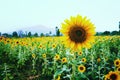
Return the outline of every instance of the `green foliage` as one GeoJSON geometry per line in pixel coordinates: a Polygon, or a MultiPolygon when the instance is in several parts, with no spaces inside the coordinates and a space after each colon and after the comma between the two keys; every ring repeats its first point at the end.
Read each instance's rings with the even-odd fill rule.
{"type": "Polygon", "coordinates": [[[12,34],[13,37],[18,37],[18,35],[16,31],[15,30],[12,34]]]}
{"type": "Polygon", "coordinates": [[[17,42],[19,39],[19,44],[16,44],[14,39],[11,39],[12,43],[7,43],[4,41],[0,41],[0,80],[31,80],[29,79],[36,80],[48,80],[57,79],[60,75],[60,79],[63,80],[103,80],[105,75],[110,71],[115,71],[116,69],[116,67],[114,65],[114,60],[120,58],[120,41],[119,36],[114,36],[110,37],[106,36],[104,37],[100,37],[96,38],[96,41],[92,47],[93,48],[87,49],[83,49],[82,54],[83,55],[78,55],[79,52],[74,52],[70,51],[70,49],[65,48],[64,44],[62,44],[62,41],[58,38],[52,39],[52,37],[48,40],[44,38],[43,41],[47,40],[46,43],[44,42],[40,40],[33,38],[17,39],[17,42]],[[78,71],[78,66],[81,65],[81,64],[85,66],[86,68],[85,72],[82,73],[78,71]],[[56,54],[59,54],[61,59],[57,60],[54,59],[56,54]],[[67,62],[66,63],[62,63],[62,58],[63,58],[65,57],[67,58],[67,62]],[[86,62],[84,62],[83,63],[82,58],[86,58],[86,62]],[[41,44],[43,47],[42,48],[40,47],[41,48],[37,47],[41,44]],[[53,48],[52,45],[54,44],[57,46],[53,48]],[[43,54],[46,54],[46,57],[43,57],[43,54]],[[100,58],[100,61],[98,61],[98,58],[100,58]],[[45,43],[45,44],[42,45],[42,43],[45,43]],[[26,40],[27,42],[27,43],[25,42],[26,40]]]}
{"type": "Polygon", "coordinates": [[[28,32],[28,37],[31,37],[32,36],[31,32],[28,32]]]}
{"type": "Polygon", "coordinates": [[[35,33],[34,36],[37,37],[38,37],[38,33],[35,33]]]}
{"type": "Polygon", "coordinates": [[[46,36],[42,33],[39,35],[42,37],[46,36]]]}
{"type": "Polygon", "coordinates": [[[1,33],[0,31],[0,35],[1,37],[1,33]]]}
{"type": "Polygon", "coordinates": [[[102,33],[104,34],[102,35],[110,35],[110,31],[106,31],[102,33]]]}
{"type": "Polygon", "coordinates": [[[56,28],[56,36],[60,36],[60,32],[57,26],[56,28]]]}

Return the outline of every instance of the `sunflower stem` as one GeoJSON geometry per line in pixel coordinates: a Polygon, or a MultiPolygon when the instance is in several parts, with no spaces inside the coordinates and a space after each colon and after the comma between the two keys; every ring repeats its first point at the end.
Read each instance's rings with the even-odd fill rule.
{"type": "Polygon", "coordinates": [[[98,67],[99,71],[99,80],[100,80],[100,66],[98,67]]]}
{"type": "MultiPolygon", "coordinates": [[[[91,56],[92,68],[91,69],[93,73],[94,71],[94,60],[93,62],[94,58],[93,53],[91,56]]],[[[91,75],[94,76],[94,74],[91,75]]]]}
{"type": "MultiPolygon", "coordinates": [[[[53,69],[54,67],[53,71],[54,69],[54,73],[55,75],[56,67],[55,69],[56,63],[55,65],[56,61],[54,59],[54,65],[53,69]]],[[[53,80],[55,80],[55,76],[53,74],[53,80]]]]}
{"type": "Polygon", "coordinates": [[[72,64],[72,76],[71,80],[74,80],[75,76],[75,66],[76,65],[72,64]]]}
{"type": "MultiPolygon", "coordinates": [[[[72,65],[72,76],[71,80],[74,80],[75,76],[75,74],[76,68],[74,62],[72,65]]],[[[76,58],[76,54],[74,54],[74,61],[76,58]]]]}
{"type": "Polygon", "coordinates": [[[88,50],[89,49],[85,48],[86,57],[88,54],[88,50]]]}

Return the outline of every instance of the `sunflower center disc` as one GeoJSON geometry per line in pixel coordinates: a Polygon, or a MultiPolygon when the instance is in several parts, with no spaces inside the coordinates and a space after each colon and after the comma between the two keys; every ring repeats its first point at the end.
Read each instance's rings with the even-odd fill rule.
{"type": "Polygon", "coordinates": [[[118,63],[120,62],[116,62],[116,65],[120,64],[118,63]]]}
{"type": "Polygon", "coordinates": [[[80,70],[83,70],[83,67],[80,67],[80,70]]]}
{"type": "Polygon", "coordinates": [[[118,68],[118,71],[120,71],[120,68],[118,68]]]}
{"type": "Polygon", "coordinates": [[[110,79],[115,80],[116,80],[117,76],[116,74],[112,74],[110,77],[110,79]]]}
{"type": "Polygon", "coordinates": [[[71,29],[69,33],[69,36],[72,41],[76,43],[81,43],[85,41],[86,39],[86,32],[83,28],[79,27],[75,27],[71,28],[71,29]]]}
{"type": "Polygon", "coordinates": [[[78,37],[82,36],[82,31],[80,30],[76,30],[76,34],[78,37]]]}

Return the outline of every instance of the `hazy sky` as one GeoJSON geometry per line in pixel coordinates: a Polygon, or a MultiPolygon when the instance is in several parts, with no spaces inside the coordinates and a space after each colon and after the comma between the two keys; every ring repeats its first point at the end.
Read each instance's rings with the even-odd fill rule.
{"type": "Polygon", "coordinates": [[[120,19],[120,0],[0,0],[0,32],[9,32],[13,31],[17,29],[22,29],[20,28],[26,27],[38,25],[43,25],[49,27],[54,27],[58,26],[60,28],[61,23],[65,20],[64,19],[68,18],[71,16],[75,16],[78,14],[83,15],[81,16],[86,16],[94,23],[96,27],[96,31],[103,31],[107,30],[111,31],[120,29],[118,27],[120,19]]]}

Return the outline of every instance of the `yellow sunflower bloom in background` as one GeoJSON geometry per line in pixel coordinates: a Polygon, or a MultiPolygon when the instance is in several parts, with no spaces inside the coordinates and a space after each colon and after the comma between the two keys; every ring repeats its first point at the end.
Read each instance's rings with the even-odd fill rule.
{"type": "Polygon", "coordinates": [[[71,16],[69,21],[67,18],[63,24],[62,22],[62,28],[60,29],[61,33],[65,36],[65,42],[67,47],[69,47],[74,50],[79,50],[77,49],[81,50],[81,48],[87,47],[85,48],[89,48],[92,46],[90,45],[92,41],[93,43],[94,41],[94,35],[96,34],[94,24],[91,23],[90,20],[85,17],[83,17],[79,15],[78,15],[75,17],[71,16]]]}
{"type": "Polygon", "coordinates": [[[85,63],[86,62],[86,58],[82,58],[82,60],[81,61],[85,63]]]}
{"type": "Polygon", "coordinates": [[[0,36],[0,41],[4,40],[4,37],[0,36]]]}
{"type": "Polygon", "coordinates": [[[55,60],[59,60],[60,59],[60,55],[58,54],[57,53],[54,57],[55,60]]]}
{"type": "Polygon", "coordinates": [[[79,65],[78,67],[78,71],[82,73],[85,72],[86,68],[84,65],[79,65]]]}
{"type": "Polygon", "coordinates": [[[46,54],[45,53],[41,55],[43,56],[41,57],[46,58],[46,54]]]}
{"type": "Polygon", "coordinates": [[[62,63],[66,63],[67,62],[67,58],[63,57],[65,58],[62,58],[62,63]]]}
{"type": "Polygon", "coordinates": [[[42,48],[42,44],[41,44],[37,47],[42,48]]]}
{"type": "Polygon", "coordinates": [[[101,60],[101,58],[99,58],[98,57],[97,62],[100,62],[101,60]]]}
{"type": "Polygon", "coordinates": [[[58,75],[58,78],[55,80],[60,80],[60,76],[62,75],[58,75]]]}
{"type": "Polygon", "coordinates": [[[119,59],[115,59],[117,60],[114,60],[114,64],[116,67],[120,66],[120,60],[119,59]]]}
{"type": "Polygon", "coordinates": [[[81,57],[82,53],[81,51],[77,53],[79,54],[77,55],[80,55],[81,57]]]}
{"type": "Polygon", "coordinates": [[[36,56],[33,52],[32,57],[34,60],[36,56]]]}
{"type": "Polygon", "coordinates": [[[52,48],[55,48],[57,46],[54,44],[53,43],[52,48]]]}
{"type": "Polygon", "coordinates": [[[120,74],[120,65],[117,69],[117,70],[120,74]]]}

